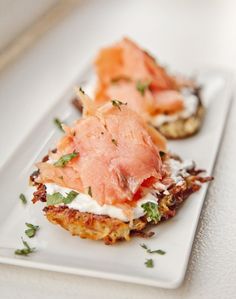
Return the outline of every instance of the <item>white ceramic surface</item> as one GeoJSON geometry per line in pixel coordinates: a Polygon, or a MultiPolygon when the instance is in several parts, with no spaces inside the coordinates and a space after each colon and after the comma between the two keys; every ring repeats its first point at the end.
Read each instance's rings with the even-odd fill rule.
{"type": "MultiPolygon", "coordinates": [[[[54,127],[53,118],[58,117],[69,124],[78,117],[77,111],[69,104],[74,95],[72,86],[68,92],[49,112],[37,125],[25,141],[16,151],[2,169],[0,175],[0,183],[1,195],[3,199],[0,212],[0,262],[23,266],[77,274],[169,288],[176,288],[183,281],[201,209],[208,185],[203,186],[201,190],[189,199],[173,219],[158,226],[154,229],[156,236],[144,242],[152,248],[160,248],[166,251],[166,255],[154,257],[155,267],[151,269],[145,267],[144,262],[149,257],[140,246],[143,240],[135,238],[128,242],[123,242],[113,246],[106,246],[101,242],[97,242],[71,237],[69,233],[47,222],[41,211],[43,205],[39,204],[33,206],[30,202],[25,208],[18,199],[18,195],[22,192],[30,199],[32,190],[27,187],[28,176],[33,170],[33,164],[47,153],[48,148],[52,148],[61,133],[54,127]],[[24,222],[30,222],[40,225],[40,230],[36,237],[29,242],[37,248],[37,252],[28,257],[14,256],[14,249],[21,246],[20,236],[24,236],[24,222]]],[[[207,108],[207,112],[203,127],[199,134],[187,140],[170,142],[169,147],[171,151],[179,154],[186,159],[194,159],[200,168],[205,168],[209,174],[212,172],[227,114],[231,98],[232,88],[231,77],[226,72],[201,72],[197,77],[200,84],[204,86],[203,101],[207,108]],[[205,145],[209,145],[206,152],[205,145]]],[[[94,81],[92,75],[89,70],[80,76],[76,83],[90,92],[94,81]]]]}

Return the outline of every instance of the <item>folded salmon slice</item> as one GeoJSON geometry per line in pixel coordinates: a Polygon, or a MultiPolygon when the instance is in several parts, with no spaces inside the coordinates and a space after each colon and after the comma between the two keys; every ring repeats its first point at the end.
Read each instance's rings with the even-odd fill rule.
{"type": "Polygon", "coordinates": [[[151,115],[164,112],[169,113],[174,113],[184,109],[183,98],[179,91],[182,87],[191,85],[191,81],[173,77],[168,74],[165,69],[158,64],[153,57],[141,49],[129,39],[125,38],[122,41],[113,46],[101,50],[95,62],[95,66],[98,77],[98,83],[95,97],[95,101],[100,104],[111,99],[116,99],[126,101],[130,108],[142,115],[147,120],[151,115]],[[142,93],[137,89],[137,81],[149,85],[142,93]]]}
{"type": "Polygon", "coordinates": [[[38,181],[40,183],[54,183],[86,193],[90,190],[92,197],[101,204],[113,204],[118,205],[132,202],[135,196],[142,186],[149,179],[153,184],[162,179],[164,173],[159,151],[166,151],[166,140],[158,133],[147,125],[141,117],[124,104],[118,102],[108,103],[100,108],[96,108],[91,100],[84,95],[80,94],[84,99],[84,108],[85,114],[83,118],[79,120],[71,127],[64,127],[66,134],[58,143],[56,153],[50,153],[50,160],[57,160],[65,154],[78,153],[76,157],[72,158],[64,167],[58,167],[49,162],[42,162],[37,164],[40,174],[38,181]]]}
{"type": "Polygon", "coordinates": [[[96,70],[100,81],[104,83],[109,83],[114,80],[121,78],[136,80],[146,80],[152,82],[153,87],[157,88],[161,90],[170,89],[177,89],[177,84],[175,79],[168,75],[164,68],[157,64],[154,58],[152,57],[146,52],[141,49],[133,42],[129,38],[124,38],[122,41],[113,46],[102,49],[99,53],[96,59],[95,64],[96,70]]]}

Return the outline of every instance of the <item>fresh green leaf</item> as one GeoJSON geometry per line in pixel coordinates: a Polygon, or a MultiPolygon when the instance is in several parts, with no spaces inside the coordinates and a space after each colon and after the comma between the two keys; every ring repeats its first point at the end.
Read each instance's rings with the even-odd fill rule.
{"type": "Polygon", "coordinates": [[[140,244],[141,247],[145,249],[147,253],[154,254],[155,253],[161,255],[167,254],[166,253],[166,252],[160,249],[156,250],[153,250],[149,249],[147,245],[143,243],[144,244],[140,244]]]}
{"type": "Polygon", "coordinates": [[[54,163],[54,166],[59,167],[63,167],[70,161],[74,158],[77,157],[78,153],[74,152],[74,153],[63,155],[62,158],[61,156],[59,160],[54,163]]]}
{"type": "Polygon", "coordinates": [[[147,221],[150,222],[158,223],[161,219],[161,214],[158,208],[158,204],[157,204],[153,202],[147,202],[141,205],[141,206],[145,212],[147,216],[147,221]]]}
{"type": "Polygon", "coordinates": [[[88,196],[89,194],[92,198],[92,190],[90,185],[88,188],[88,196]]]}
{"type": "Polygon", "coordinates": [[[47,194],[47,204],[48,206],[51,205],[65,204],[69,204],[70,203],[75,199],[78,194],[76,191],[70,191],[65,198],[60,192],[58,192],[54,193],[50,195],[51,194],[47,194]]]}
{"type": "Polygon", "coordinates": [[[147,245],[143,243],[144,244],[140,244],[140,246],[146,250],[148,250],[148,249],[147,245]]]}
{"type": "Polygon", "coordinates": [[[81,86],[79,89],[81,93],[85,94],[84,90],[83,90],[81,86]]]}
{"type": "Polygon", "coordinates": [[[28,228],[29,229],[25,230],[25,234],[30,238],[34,237],[36,233],[36,232],[39,228],[39,226],[28,223],[25,223],[28,228]]]}
{"type": "Polygon", "coordinates": [[[31,248],[27,242],[23,240],[23,239],[22,237],[22,242],[24,246],[24,248],[15,250],[15,254],[18,255],[22,255],[27,256],[29,254],[34,252],[35,250],[35,248],[31,248]]]}
{"type": "Polygon", "coordinates": [[[26,196],[25,195],[21,193],[19,196],[19,197],[23,204],[26,204],[27,202],[26,196]]]}
{"type": "Polygon", "coordinates": [[[165,255],[166,253],[166,252],[160,249],[156,250],[152,250],[148,249],[147,252],[151,254],[155,254],[154,253],[161,255],[165,255]]]}
{"type": "Polygon", "coordinates": [[[54,122],[57,127],[63,132],[64,132],[64,130],[62,126],[62,121],[58,118],[54,118],[54,122]]]}
{"type": "Polygon", "coordinates": [[[145,82],[137,81],[136,85],[136,89],[140,92],[143,97],[145,93],[145,92],[149,87],[151,82],[149,81],[150,82],[145,82]]]}
{"type": "Polygon", "coordinates": [[[74,191],[70,191],[67,195],[68,196],[64,197],[63,202],[64,204],[68,204],[70,203],[77,197],[78,193],[74,191]]]}
{"type": "Polygon", "coordinates": [[[153,268],[154,266],[154,264],[153,259],[147,259],[145,263],[146,267],[149,268],[153,268]]]}
{"type": "Polygon", "coordinates": [[[47,202],[47,206],[60,204],[64,202],[63,201],[64,198],[62,194],[58,192],[52,194],[51,195],[49,194],[47,194],[46,198],[47,202]]]}
{"type": "Polygon", "coordinates": [[[123,105],[127,105],[127,103],[122,102],[118,100],[113,100],[111,101],[113,106],[119,108],[117,109],[121,110],[120,106],[123,105]]]}

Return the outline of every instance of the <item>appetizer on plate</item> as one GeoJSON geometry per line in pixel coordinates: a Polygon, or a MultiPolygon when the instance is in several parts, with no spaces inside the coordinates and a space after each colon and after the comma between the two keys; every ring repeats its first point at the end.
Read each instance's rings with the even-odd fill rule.
{"type": "Polygon", "coordinates": [[[112,244],[119,240],[129,240],[132,235],[149,236],[153,234],[143,230],[151,224],[155,224],[174,216],[179,205],[193,193],[201,189],[201,183],[209,181],[210,177],[202,178],[193,161],[182,161],[179,157],[172,155],[167,151],[165,138],[145,122],[142,117],[128,107],[126,103],[113,100],[99,107],[80,89],[78,95],[83,105],[83,116],[70,127],[63,124],[64,135],[53,150],[40,162],[36,164],[38,170],[33,173],[30,178],[31,183],[37,188],[33,196],[33,202],[41,201],[45,202],[44,213],[49,221],[64,228],[74,235],[95,240],[103,239],[106,244],[112,244]]]}
{"type": "Polygon", "coordinates": [[[194,80],[186,79],[179,76],[174,77],[168,73],[166,69],[158,64],[156,60],[145,51],[139,48],[135,43],[125,37],[123,40],[110,47],[102,49],[99,53],[95,62],[95,67],[98,79],[95,97],[96,103],[100,104],[110,100],[114,99],[126,102],[130,108],[142,115],[144,119],[160,131],[167,138],[172,139],[185,138],[194,134],[198,131],[202,123],[204,111],[200,96],[200,88],[194,80]]]}

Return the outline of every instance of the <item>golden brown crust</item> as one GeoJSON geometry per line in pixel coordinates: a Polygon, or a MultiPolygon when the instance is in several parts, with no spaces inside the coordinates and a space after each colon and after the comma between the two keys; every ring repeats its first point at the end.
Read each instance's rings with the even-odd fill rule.
{"type": "Polygon", "coordinates": [[[171,122],[167,122],[163,124],[157,128],[167,139],[181,139],[186,138],[192,136],[198,132],[202,124],[205,110],[201,103],[199,101],[199,104],[196,113],[188,118],[184,119],[182,118],[178,119],[175,121],[171,122]]]}
{"type": "MultiPolygon", "coordinates": [[[[81,212],[77,210],[71,209],[65,206],[49,206],[44,208],[45,215],[51,223],[59,225],[70,232],[72,235],[95,240],[103,240],[105,244],[113,244],[119,240],[124,240],[128,241],[132,235],[137,235],[145,237],[151,237],[152,233],[146,233],[142,231],[152,223],[148,222],[145,216],[135,220],[131,223],[126,222],[107,216],[81,212]]],[[[205,178],[198,176],[198,172],[193,168],[193,173],[185,179],[184,183],[180,186],[174,185],[169,189],[169,194],[160,198],[158,204],[161,215],[161,221],[166,220],[174,216],[178,207],[193,193],[199,190],[201,186],[198,182],[205,182],[211,180],[211,176],[205,178]]]]}
{"type": "Polygon", "coordinates": [[[90,239],[95,240],[103,240],[105,244],[112,244],[119,240],[129,240],[131,231],[141,231],[146,225],[145,219],[140,219],[134,220],[132,225],[129,224],[117,219],[102,215],[97,215],[89,213],[81,212],[77,210],[71,209],[67,207],[62,207],[50,206],[44,209],[47,219],[54,224],[58,224],[65,229],[69,231],[72,235],[90,239]]]}

